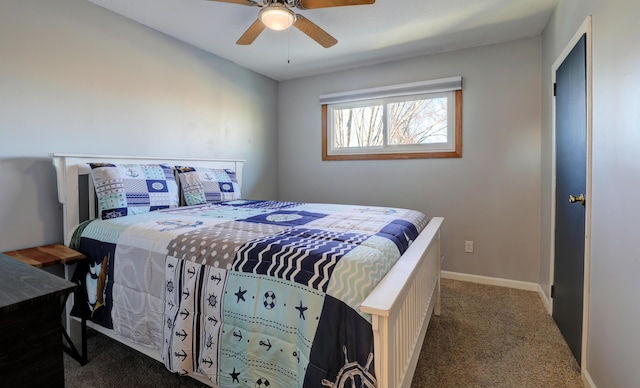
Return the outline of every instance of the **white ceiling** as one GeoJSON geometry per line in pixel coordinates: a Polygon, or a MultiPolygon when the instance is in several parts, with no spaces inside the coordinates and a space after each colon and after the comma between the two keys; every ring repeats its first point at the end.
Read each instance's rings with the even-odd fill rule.
{"type": "Polygon", "coordinates": [[[88,0],[93,3],[178,39],[278,81],[404,58],[445,51],[449,51],[540,35],[558,0],[377,0],[375,4],[296,11],[312,21],[337,39],[338,45],[325,49],[295,28],[278,32],[266,29],[250,46],[239,46],[234,43],[257,18],[259,8],[227,3],[202,0],[88,0]]]}

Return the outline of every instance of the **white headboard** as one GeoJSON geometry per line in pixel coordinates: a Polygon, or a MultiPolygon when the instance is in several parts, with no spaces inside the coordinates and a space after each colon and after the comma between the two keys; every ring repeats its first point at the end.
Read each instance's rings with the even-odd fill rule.
{"type": "Polygon", "coordinates": [[[80,190],[87,190],[88,206],[87,213],[91,219],[95,216],[95,194],[92,182],[88,179],[89,184],[85,187],[79,186],[79,177],[84,176],[90,176],[90,168],[89,163],[138,164],[156,164],[163,163],[173,167],[177,165],[214,168],[219,169],[230,169],[236,172],[238,184],[242,188],[242,171],[244,160],[161,157],[90,155],[68,154],[55,153],[51,155],[53,164],[56,170],[57,180],[58,199],[63,206],[63,222],[64,244],[69,245],[73,232],[82,220],[81,215],[80,190]]]}

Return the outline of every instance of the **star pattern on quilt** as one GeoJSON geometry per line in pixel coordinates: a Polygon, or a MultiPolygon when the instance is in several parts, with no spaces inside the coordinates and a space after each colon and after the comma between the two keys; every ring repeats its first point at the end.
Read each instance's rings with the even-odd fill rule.
{"type": "Polygon", "coordinates": [[[245,296],[245,292],[246,294],[247,290],[242,291],[241,287],[239,287],[239,291],[234,295],[239,299],[237,299],[237,303],[239,303],[240,300],[245,301],[246,301],[245,296]]]}
{"type": "Polygon", "coordinates": [[[300,305],[294,308],[299,311],[301,319],[306,320],[304,313],[308,308],[303,306],[302,301],[300,301],[300,305]]]}
{"type": "Polygon", "coordinates": [[[229,374],[232,378],[232,382],[239,382],[239,380],[238,378],[240,374],[239,372],[236,372],[236,368],[234,366],[233,372],[229,374]]]}

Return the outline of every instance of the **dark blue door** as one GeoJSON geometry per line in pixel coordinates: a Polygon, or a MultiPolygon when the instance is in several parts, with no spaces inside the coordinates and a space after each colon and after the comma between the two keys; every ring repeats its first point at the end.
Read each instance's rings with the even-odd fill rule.
{"type": "Polygon", "coordinates": [[[585,237],[585,207],[581,195],[586,194],[587,116],[586,35],[583,35],[556,72],[556,203],[553,317],[576,359],[580,365],[581,359],[582,341],[585,237]]]}

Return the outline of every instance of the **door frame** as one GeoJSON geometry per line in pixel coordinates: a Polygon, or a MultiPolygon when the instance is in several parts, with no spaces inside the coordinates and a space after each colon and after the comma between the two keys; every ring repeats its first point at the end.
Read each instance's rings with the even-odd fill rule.
{"type": "MultiPolygon", "coordinates": [[[[556,72],[582,36],[586,34],[586,94],[587,110],[586,177],[585,230],[584,271],[583,310],[582,326],[581,363],[580,361],[583,376],[586,369],[587,354],[588,324],[590,297],[590,242],[591,220],[592,187],[592,25],[590,14],[581,25],[553,64],[551,73],[552,88],[556,81],[556,72]]],[[[548,295],[551,295],[551,287],[554,283],[555,249],[556,203],[556,99],[552,97],[552,163],[551,208],[550,271],[548,295]]],[[[549,314],[553,312],[553,298],[549,298],[549,314]]]]}

